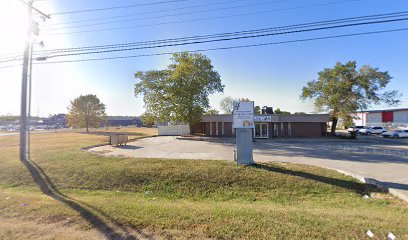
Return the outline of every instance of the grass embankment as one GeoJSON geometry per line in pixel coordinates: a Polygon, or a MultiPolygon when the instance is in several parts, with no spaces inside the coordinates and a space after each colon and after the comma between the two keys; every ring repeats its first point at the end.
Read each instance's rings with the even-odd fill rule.
{"type": "MultiPolygon", "coordinates": [[[[149,238],[152,234],[156,238],[287,239],[364,239],[366,230],[371,229],[381,240],[389,230],[401,239],[408,238],[408,209],[406,204],[386,194],[379,194],[381,199],[363,199],[362,194],[378,190],[330,170],[307,166],[280,164],[257,165],[253,167],[238,166],[231,162],[116,158],[103,157],[79,150],[85,147],[107,141],[106,136],[80,133],[67,132],[33,135],[32,163],[23,164],[18,160],[17,137],[0,137],[0,238],[54,238],[73,239],[106,237],[111,238],[134,235],[141,238],[149,238]],[[17,223],[22,227],[16,228],[17,223]]],[[[148,129],[128,129],[134,138],[155,134],[148,129]]]]}

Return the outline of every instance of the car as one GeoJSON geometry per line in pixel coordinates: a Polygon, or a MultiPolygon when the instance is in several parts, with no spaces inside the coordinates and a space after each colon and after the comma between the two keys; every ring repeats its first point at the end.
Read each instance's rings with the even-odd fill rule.
{"type": "Polygon", "coordinates": [[[366,128],[365,126],[352,126],[354,127],[349,127],[348,130],[349,133],[354,132],[358,133],[359,131],[360,130],[366,128]]]}
{"type": "Polygon", "coordinates": [[[389,131],[382,133],[382,136],[386,138],[390,138],[388,137],[395,138],[408,138],[408,130],[396,130],[392,131],[389,131]]]}
{"type": "Polygon", "coordinates": [[[363,135],[380,134],[385,133],[383,132],[387,132],[387,128],[386,130],[384,127],[372,126],[374,127],[370,127],[359,130],[359,133],[363,135]]]}

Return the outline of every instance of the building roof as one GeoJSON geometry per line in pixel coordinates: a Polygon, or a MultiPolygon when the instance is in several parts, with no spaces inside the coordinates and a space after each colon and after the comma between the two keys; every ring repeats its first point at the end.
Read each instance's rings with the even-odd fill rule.
{"type": "MultiPolygon", "coordinates": [[[[330,114],[312,114],[296,115],[276,114],[272,114],[268,115],[266,114],[260,115],[262,114],[256,114],[255,117],[270,117],[269,119],[264,122],[329,122],[330,118],[330,114]]],[[[203,116],[201,121],[204,122],[232,122],[233,120],[232,114],[221,114],[217,115],[209,115],[203,116]]]]}
{"type": "Polygon", "coordinates": [[[408,108],[396,108],[394,109],[388,109],[376,110],[372,110],[360,111],[363,113],[375,113],[390,112],[404,111],[408,111],[408,108]]]}

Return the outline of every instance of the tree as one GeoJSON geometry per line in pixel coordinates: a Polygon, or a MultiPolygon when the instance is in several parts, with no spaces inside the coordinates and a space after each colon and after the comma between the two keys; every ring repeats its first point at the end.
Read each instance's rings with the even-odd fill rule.
{"type": "Polygon", "coordinates": [[[89,94],[84,96],[82,95],[70,102],[70,107],[69,105],[68,110],[67,121],[69,126],[76,128],[84,128],[85,126],[87,132],[89,132],[89,128],[95,128],[99,127],[101,123],[105,120],[106,116],[105,111],[105,105],[102,103],[100,101],[96,95],[89,94]]]}
{"type": "Polygon", "coordinates": [[[276,108],[275,112],[274,110],[275,114],[283,114],[290,115],[291,113],[287,111],[283,111],[279,108],[276,108]]]}
{"type": "Polygon", "coordinates": [[[140,71],[135,74],[135,77],[140,80],[135,86],[134,92],[136,97],[142,95],[147,111],[153,114],[163,121],[169,121],[186,123],[191,127],[196,123],[200,122],[202,114],[210,107],[208,95],[218,92],[223,92],[224,87],[221,83],[221,79],[219,73],[215,71],[210,59],[201,54],[195,53],[185,53],[175,53],[171,59],[172,63],[164,70],[140,71]]]}
{"type": "Polygon", "coordinates": [[[335,136],[335,132],[339,118],[347,120],[354,116],[352,114],[360,110],[365,110],[374,104],[377,105],[383,103],[390,105],[396,105],[400,102],[399,98],[400,94],[396,91],[386,91],[385,89],[392,78],[387,71],[382,72],[377,68],[372,68],[368,64],[358,69],[355,61],[350,61],[345,64],[339,62],[332,68],[327,68],[318,73],[318,80],[311,81],[302,89],[301,100],[313,99],[316,111],[321,112],[325,111],[330,113],[332,122],[331,134],[335,136]]]}
{"type": "Polygon", "coordinates": [[[218,115],[219,113],[219,111],[215,109],[211,109],[207,111],[203,114],[206,115],[218,115]]]}
{"type": "Polygon", "coordinates": [[[292,114],[296,115],[307,115],[307,113],[303,112],[296,112],[292,114]]]}
{"type": "Polygon", "coordinates": [[[145,126],[150,128],[151,127],[156,124],[157,120],[157,118],[154,114],[149,112],[146,112],[140,116],[140,119],[145,126]]]}
{"type": "Polygon", "coordinates": [[[254,114],[261,114],[261,110],[260,106],[255,106],[254,109],[254,114]]]}
{"type": "Polygon", "coordinates": [[[226,114],[231,114],[233,110],[233,105],[234,99],[231,97],[224,97],[220,102],[220,107],[222,111],[226,114]]]}

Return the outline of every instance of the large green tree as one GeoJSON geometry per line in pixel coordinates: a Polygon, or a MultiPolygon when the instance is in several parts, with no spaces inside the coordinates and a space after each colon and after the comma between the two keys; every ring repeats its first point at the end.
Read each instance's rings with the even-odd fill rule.
{"type": "Polygon", "coordinates": [[[90,95],[82,95],[76,98],[70,102],[70,106],[68,108],[68,113],[67,118],[68,126],[76,128],[86,128],[87,133],[90,128],[95,128],[99,127],[102,122],[106,119],[105,109],[106,109],[105,105],[102,103],[96,95],[88,94],[90,95]]]}
{"type": "Polygon", "coordinates": [[[143,95],[143,99],[147,110],[163,121],[171,121],[189,124],[190,127],[199,122],[203,113],[210,108],[208,95],[218,92],[223,92],[224,86],[222,85],[219,73],[215,71],[210,59],[202,54],[192,53],[175,53],[171,59],[172,63],[164,70],[139,71],[134,75],[139,80],[135,87],[134,92],[136,96],[143,95]]]}
{"type": "Polygon", "coordinates": [[[301,99],[305,100],[310,99],[314,99],[315,110],[319,112],[330,112],[331,116],[332,124],[331,134],[335,136],[335,132],[339,118],[344,120],[348,120],[354,116],[353,114],[359,110],[365,110],[371,106],[383,103],[390,105],[396,105],[400,102],[398,90],[387,91],[386,88],[392,78],[387,71],[383,72],[376,68],[366,65],[358,69],[355,61],[350,61],[344,64],[339,62],[332,68],[327,68],[318,73],[318,80],[310,81],[302,90],[301,99]]]}

